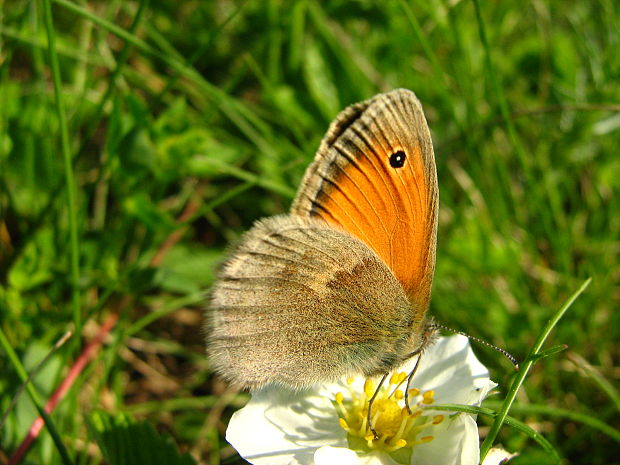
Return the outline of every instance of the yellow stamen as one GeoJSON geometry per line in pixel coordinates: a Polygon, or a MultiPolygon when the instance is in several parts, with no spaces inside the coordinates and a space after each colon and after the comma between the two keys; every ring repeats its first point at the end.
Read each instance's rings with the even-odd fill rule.
{"type": "MultiPolygon", "coordinates": [[[[387,385],[382,386],[375,397],[372,408],[372,424],[377,433],[378,438],[370,431],[367,418],[368,414],[369,399],[375,394],[377,380],[365,379],[362,392],[356,391],[353,386],[355,380],[347,379],[350,395],[346,395],[341,392],[336,393],[334,405],[339,414],[339,425],[347,432],[348,436],[363,439],[368,450],[380,450],[391,452],[405,447],[411,448],[418,444],[431,441],[433,436],[417,437],[421,433],[425,432],[434,425],[441,423],[444,419],[444,415],[436,415],[432,417],[423,416],[424,410],[420,407],[434,402],[434,390],[425,391],[421,396],[422,400],[417,403],[411,403],[411,414],[404,404],[404,391],[397,387],[408,378],[406,372],[392,374],[387,385]]],[[[410,396],[416,397],[421,394],[420,390],[412,387],[409,391],[410,396]]]]}
{"type": "Polygon", "coordinates": [[[391,452],[395,451],[404,447],[408,444],[406,440],[402,439],[399,439],[395,444],[386,448],[386,451],[391,452]]]}
{"type": "Polygon", "coordinates": [[[371,379],[366,379],[365,383],[364,384],[364,393],[365,393],[367,397],[372,397],[372,396],[374,393],[374,384],[371,379]]]}
{"type": "Polygon", "coordinates": [[[349,416],[347,410],[344,405],[344,395],[343,397],[341,393],[336,394],[336,407],[339,412],[341,416],[345,417],[349,416]]]}
{"type": "Polygon", "coordinates": [[[425,404],[432,404],[434,401],[434,391],[432,390],[430,390],[423,393],[423,398],[422,403],[425,404]]]}

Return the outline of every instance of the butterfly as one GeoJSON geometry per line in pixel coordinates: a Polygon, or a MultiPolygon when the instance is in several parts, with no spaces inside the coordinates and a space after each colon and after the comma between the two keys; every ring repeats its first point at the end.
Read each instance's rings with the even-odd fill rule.
{"type": "Polygon", "coordinates": [[[207,352],[212,365],[227,381],[252,390],[271,383],[301,388],[351,375],[373,376],[389,372],[423,349],[428,340],[429,321],[427,317],[434,271],[439,200],[436,169],[431,137],[421,105],[412,91],[397,89],[347,107],[332,122],[303,178],[289,213],[260,220],[242,237],[219,272],[210,295],[207,313],[207,352]]]}

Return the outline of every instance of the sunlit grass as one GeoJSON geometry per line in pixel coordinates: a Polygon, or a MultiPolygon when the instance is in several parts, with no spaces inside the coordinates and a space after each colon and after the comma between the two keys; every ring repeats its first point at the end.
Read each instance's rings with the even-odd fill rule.
{"type": "MultiPolygon", "coordinates": [[[[539,432],[570,463],[607,464],[618,446],[618,359],[620,283],[620,115],[618,8],[612,0],[574,3],[566,9],[563,2],[364,2],[272,1],[164,2],[160,1],[52,2],[53,27],[47,26],[55,43],[59,69],[50,67],[43,2],[17,0],[0,4],[0,323],[6,342],[0,356],[0,411],[5,412],[22,383],[17,366],[31,371],[68,329],[82,329],[33,376],[42,403],[54,392],[87,343],[112,313],[120,316],[105,343],[51,416],[72,461],[97,464],[102,459],[85,424],[92,409],[134,413],[171,433],[182,448],[207,464],[235,457],[223,438],[227,420],[244,399],[211,375],[203,348],[202,293],[209,287],[226,245],[260,217],[286,211],[301,177],[331,119],[347,104],[396,87],[414,89],[424,106],[435,143],[441,199],[437,268],[431,311],[438,321],[500,345],[523,361],[554,314],[589,276],[593,281],[551,333],[544,349],[566,343],[569,348],[538,361],[519,390],[509,416],[539,432]],[[10,344],[21,363],[12,363],[5,350],[10,344]]],[[[28,396],[21,395],[0,434],[0,463],[17,449],[37,414],[28,396]]],[[[495,441],[521,454],[513,463],[545,463],[548,453],[520,429],[507,424],[495,441]]],[[[481,348],[477,351],[499,385],[500,395],[487,406],[498,412],[511,383],[512,370],[499,355],[481,348]]],[[[60,453],[45,429],[23,463],[61,463],[60,453]]],[[[479,417],[481,426],[492,425],[486,414],[479,417]]]]}

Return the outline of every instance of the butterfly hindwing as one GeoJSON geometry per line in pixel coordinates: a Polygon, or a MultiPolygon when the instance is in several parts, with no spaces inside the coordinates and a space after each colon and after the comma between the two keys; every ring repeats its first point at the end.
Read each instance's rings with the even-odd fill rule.
{"type": "Polygon", "coordinates": [[[303,386],[353,373],[380,374],[403,360],[403,354],[411,352],[419,342],[414,330],[420,323],[411,320],[408,300],[401,286],[382,260],[364,244],[353,236],[328,226],[322,222],[295,217],[279,216],[260,221],[244,236],[228,262],[223,266],[211,294],[208,345],[210,359],[216,369],[232,381],[248,387],[256,387],[272,382],[288,385],[303,386]]]}

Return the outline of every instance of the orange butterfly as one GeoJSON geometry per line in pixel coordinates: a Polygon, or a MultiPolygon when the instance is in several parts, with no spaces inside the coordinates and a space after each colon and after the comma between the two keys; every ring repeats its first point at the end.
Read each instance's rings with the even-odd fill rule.
{"type": "Polygon", "coordinates": [[[426,317],[434,272],[438,206],[438,187],[431,137],[420,103],[411,91],[398,89],[346,108],[331,125],[302,181],[290,214],[263,219],[245,234],[220,272],[211,294],[208,314],[208,354],[213,365],[225,378],[244,387],[255,388],[271,383],[302,387],[354,374],[373,375],[386,373],[420,351],[428,338],[426,317]]]}

